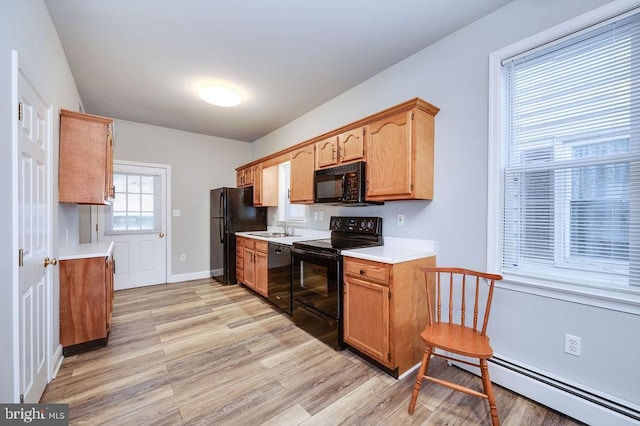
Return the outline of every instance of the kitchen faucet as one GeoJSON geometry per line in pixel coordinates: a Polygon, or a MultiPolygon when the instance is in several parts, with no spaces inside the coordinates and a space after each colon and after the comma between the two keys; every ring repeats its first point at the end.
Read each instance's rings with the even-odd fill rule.
{"type": "Polygon", "coordinates": [[[278,222],[279,225],[283,227],[285,236],[286,235],[293,235],[294,229],[294,228],[289,225],[285,222],[278,222]]]}

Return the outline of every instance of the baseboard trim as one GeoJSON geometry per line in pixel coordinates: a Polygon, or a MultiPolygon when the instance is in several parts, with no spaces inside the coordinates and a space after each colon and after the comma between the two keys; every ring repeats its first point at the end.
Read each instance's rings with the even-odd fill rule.
{"type": "MultiPolygon", "coordinates": [[[[489,360],[491,381],[546,406],[573,418],[588,424],[605,424],[609,426],[624,426],[637,425],[640,420],[640,413],[633,408],[624,406],[614,401],[578,388],[509,361],[496,355],[489,360]]],[[[469,371],[475,372],[461,364],[459,366],[469,371]]]]}
{"type": "Polygon", "coordinates": [[[209,269],[205,271],[195,272],[184,274],[174,274],[168,277],[167,283],[175,283],[184,281],[188,281],[200,279],[211,278],[211,273],[209,269]]]}

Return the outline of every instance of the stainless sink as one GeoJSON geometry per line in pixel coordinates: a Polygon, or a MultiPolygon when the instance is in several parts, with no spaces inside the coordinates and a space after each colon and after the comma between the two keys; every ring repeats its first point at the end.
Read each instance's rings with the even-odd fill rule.
{"type": "Polygon", "coordinates": [[[267,238],[277,238],[289,236],[282,232],[277,232],[263,231],[261,232],[249,232],[249,236],[250,235],[267,238]]]}

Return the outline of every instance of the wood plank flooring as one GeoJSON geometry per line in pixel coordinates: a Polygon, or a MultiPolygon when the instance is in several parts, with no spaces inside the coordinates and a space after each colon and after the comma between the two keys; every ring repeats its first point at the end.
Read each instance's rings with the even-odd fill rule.
{"type": "MultiPolygon", "coordinates": [[[[69,403],[70,424],[77,425],[227,425],[427,425],[432,424],[477,425],[490,423],[487,405],[485,401],[429,383],[424,383],[413,417],[406,414],[415,373],[401,380],[395,380],[347,350],[338,353],[296,327],[287,316],[279,313],[267,302],[240,286],[223,286],[210,279],[193,281],[116,291],[113,324],[108,347],[65,358],[57,377],[46,387],[41,403],[69,403]]],[[[503,425],[574,425],[579,423],[495,385],[499,414],[503,425]]],[[[481,388],[481,380],[477,377],[434,358],[431,368],[443,377],[481,388]]]]}

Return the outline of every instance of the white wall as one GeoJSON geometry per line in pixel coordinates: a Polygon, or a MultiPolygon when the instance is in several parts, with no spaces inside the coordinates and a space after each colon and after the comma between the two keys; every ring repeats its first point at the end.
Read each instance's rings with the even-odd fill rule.
{"type": "MultiPolygon", "coordinates": [[[[347,208],[321,207],[326,213],[382,215],[386,235],[433,239],[437,243],[438,264],[484,269],[486,265],[487,227],[488,87],[488,56],[492,52],[607,3],[603,0],[516,0],[505,7],[412,56],[294,121],[255,142],[254,156],[258,158],[417,96],[441,108],[436,118],[435,159],[435,193],[433,201],[387,202],[384,207],[347,208]],[[395,225],[395,213],[405,213],[406,226],[401,228],[395,225]]],[[[635,336],[640,328],[640,316],[512,291],[498,290],[494,300],[489,332],[495,352],[542,371],[640,406],[640,369],[637,355],[640,351],[640,340],[628,336],[635,336]],[[582,357],[578,358],[564,353],[564,333],[582,337],[582,357]]]]}
{"type": "MultiPolygon", "coordinates": [[[[11,50],[18,50],[21,68],[47,105],[52,105],[56,113],[61,108],[78,109],[80,98],[59,40],[42,0],[18,0],[0,2],[0,183],[0,198],[10,206],[0,210],[0,295],[0,360],[0,402],[16,402],[18,397],[13,372],[16,361],[14,354],[17,342],[13,333],[18,306],[13,304],[17,297],[17,289],[14,281],[16,272],[14,260],[17,250],[10,237],[13,233],[12,190],[18,184],[13,180],[12,125],[15,115],[12,106],[11,81],[11,50]]],[[[54,251],[53,256],[57,258],[57,244],[59,223],[67,221],[69,212],[57,207],[57,164],[59,140],[59,121],[54,117],[53,142],[54,251]]],[[[59,321],[59,286],[56,268],[52,287],[54,311],[52,317],[54,326],[53,351],[59,344],[59,329],[55,326],[59,321]]]]}
{"type": "Polygon", "coordinates": [[[232,140],[121,120],[115,120],[114,159],[171,165],[171,201],[170,210],[181,209],[181,216],[168,218],[171,222],[171,275],[179,277],[188,274],[195,276],[209,276],[209,190],[225,186],[236,187],[235,168],[252,160],[251,144],[232,140]],[[180,261],[180,254],[186,254],[186,261],[180,261]]]}

